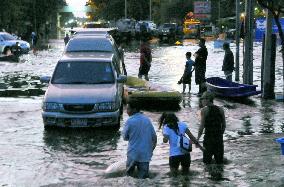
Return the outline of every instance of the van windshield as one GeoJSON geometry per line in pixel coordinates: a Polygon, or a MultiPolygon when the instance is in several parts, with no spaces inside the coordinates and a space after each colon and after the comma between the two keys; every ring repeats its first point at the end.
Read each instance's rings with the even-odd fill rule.
{"type": "Polygon", "coordinates": [[[51,81],[54,84],[110,84],[114,83],[114,77],[112,68],[111,63],[107,62],[59,62],[56,68],[51,81]]]}

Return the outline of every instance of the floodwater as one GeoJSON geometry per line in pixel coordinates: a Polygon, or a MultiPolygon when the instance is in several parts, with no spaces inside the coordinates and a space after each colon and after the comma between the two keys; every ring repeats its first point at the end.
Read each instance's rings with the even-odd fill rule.
{"type": "MultiPolygon", "coordinates": [[[[222,167],[212,165],[206,168],[202,162],[202,152],[195,148],[191,154],[192,160],[190,175],[173,177],[169,176],[168,155],[169,145],[162,143],[162,134],[158,127],[158,121],[161,111],[144,111],[146,115],[150,116],[157,131],[158,141],[150,167],[150,179],[141,180],[125,176],[120,166],[116,172],[106,175],[104,171],[113,163],[123,163],[126,157],[127,142],[123,141],[121,134],[122,126],[118,132],[107,129],[79,130],[67,130],[57,129],[50,131],[44,131],[41,115],[41,101],[46,88],[39,80],[39,76],[51,75],[58,59],[62,54],[64,46],[63,41],[53,40],[50,44],[51,48],[43,51],[38,51],[36,55],[30,54],[21,57],[19,63],[0,62],[0,181],[0,186],[119,186],[284,186],[284,157],[280,155],[280,147],[274,140],[284,135],[284,104],[273,100],[265,101],[258,96],[252,97],[242,102],[218,99],[214,102],[225,109],[227,128],[225,134],[225,150],[226,164],[222,167]]],[[[187,51],[195,52],[198,48],[195,41],[186,40],[183,46],[158,45],[154,40],[151,45],[153,50],[153,61],[151,70],[149,74],[151,82],[180,91],[183,86],[176,84],[182,74],[185,62],[185,55],[187,51]]],[[[181,104],[181,110],[176,113],[181,120],[187,122],[193,134],[197,135],[199,120],[199,104],[196,85],[192,83],[192,95],[185,95],[181,104]]],[[[221,69],[224,52],[220,49],[213,49],[213,42],[207,42],[208,54],[206,77],[217,76],[224,77],[221,69]]],[[[125,61],[129,76],[138,74],[139,59],[138,42],[123,44],[125,48],[125,61]]],[[[260,75],[261,43],[255,43],[254,50],[254,84],[260,85],[260,75]]],[[[277,53],[276,66],[276,92],[281,92],[283,88],[282,75],[282,61],[280,53],[277,53]]],[[[125,110],[123,114],[122,124],[128,117],[125,110]]],[[[235,45],[231,49],[235,51],[235,45]]],[[[242,75],[242,67],[239,74],[242,75]]]]}

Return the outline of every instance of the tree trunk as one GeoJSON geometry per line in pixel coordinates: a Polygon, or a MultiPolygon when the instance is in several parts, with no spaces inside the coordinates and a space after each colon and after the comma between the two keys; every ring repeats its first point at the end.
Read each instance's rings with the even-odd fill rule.
{"type": "MultiPolygon", "coordinates": [[[[283,85],[284,83],[284,35],[281,24],[280,23],[279,18],[279,14],[275,15],[277,14],[274,14],[274,19],[276,24],[278,28],[279,34],[281,41],[281,50],[283,65],[283,85]]],[[[283,87],[283,91],[284,93],[284,89],[283,87]]]]}

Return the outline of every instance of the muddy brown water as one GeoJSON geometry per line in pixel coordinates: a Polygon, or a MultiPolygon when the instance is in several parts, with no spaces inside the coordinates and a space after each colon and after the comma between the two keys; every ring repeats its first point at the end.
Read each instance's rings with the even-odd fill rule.
{"type": "MultiPolygon", "coordinates": [[[[41,102],[46,86],[40,83],[39,77],[45,75],[51,75],[58,59],[62,54],[64,45],[62,41],[53,40],[51,44],[52,48],[42,51],[38,51],[37,55],[29,54],[21,57],[19,63],[0,62],[0,123],[0,186],[7,186],[158,186],[284,186],[284,156],[280,156],[280,146],[275,142],[276,138],[284,136],[284,107],[283,103],[272,101],[264,101],[258,95],[243,101],[234,101],[217,98],[215,103],[225,108],[227,127],[225,134],[225,150],[226,164],[222,167],[211,166],[206,168],[202,162],[202,153],[197,148],[192,151],[192,161],[190,174],[186,176],[171,177],[169,173],[168,158],[169,145],[162,143],[161,131],[157,129],[158,121],[161,111],[144,111],[152,120],[157,131],[158,141],[150,167],[150,179],[141,180],[125,176],[123,170],[107,177],[104,173],[108,166],[114,163],[125,160],[127,144],[121,137],[121,132],[123,125],[119,131],[114,131],[107,128],[88,130],[58,130],[44,131],[41,116],[41,102]]],[[[150,73],[150,82],[179,91],[183,88],[177,82],[183,71],[185,60],[185,52],[189,51],[193,52],[198,49],[194,41],[186,40],[183,46],[160,45],[156,43],[151,44],[153,51],[153,61],[150,73]]],[[[192,94],[184,96],[177,114],[180,120],[187,122],[193,134],[197,135],[199,120],[199,101],[196,95],[198,87],[192,83],[192,94]]],[[[221,49],[214,49],[212,41],[207,43],[209,53],[206,76],[216,76],[225,77],[220,70],[224,53],[221,49]]],[[[139,60],[138,42],[124,44],[125,50],[125,61],[129,75],[137,76],[139,60]]],[[[261,46],[258,42],[254,44],[254,84],[260,85],[260,72],[261,46]]],[[[280,92],[283,88],[282,75],[282,61],[279,53],[277,53],[276,72],[276,91],[280,92]]],[[[122,124],[128,117],[125,110],[123,114],[122,124]]],[[[236,49],[232,45],[232,50],[236,49]]]]}

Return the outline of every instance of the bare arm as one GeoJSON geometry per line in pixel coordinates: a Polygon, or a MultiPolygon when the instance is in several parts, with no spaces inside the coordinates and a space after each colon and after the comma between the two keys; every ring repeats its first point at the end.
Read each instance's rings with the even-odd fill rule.
{"type": "Polygon", "coordinates": [[[195,145],[203,151],[204,151],[204,149],[200,144],[198,141],[193,135],[188,128],[187,128],[185,132],[188,136],[194,143],[195,144],[197,144],[195,145]]]}
{"type": "Polygon", "coordinates": [[[164,135],[163,139],[163,143],[167,143],[169,139],[168,136],[164,135]]]}
{"type": "Polygon", "coordinates": [[[224,111],[221,107],[220,110],[222,118],[222,133],[224,134],[226,126],[226,123],[224,111]]]}
{"type": "Polygon", "coordinates": [[[206,108],[203,108],[201,111],[201,123],[199,128],[197,140],[199,140],[203,133],[204,128],[205,124],[205,116],[206,110],[205,112],[206,108]]]}
{"type": "Polygon", "coordinates": [[[124,127],[122,132],[123,138],[126,142],[127,141],[129,140],[129,126],[127,122],[126,123],[124,127]]]}
{"type": "Polygon", "coordinates": [[[154,128],[152,124],[152,138],[153,146],[153,150],[154,150],[157,144],[157,136],[154,128]]]}

